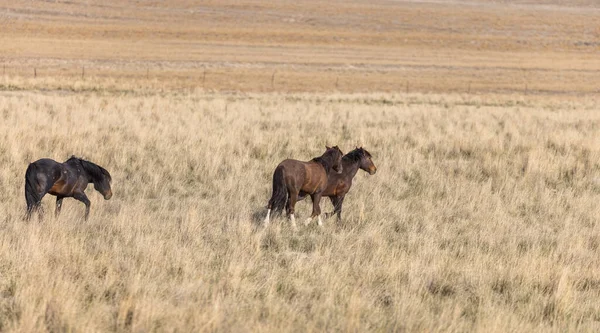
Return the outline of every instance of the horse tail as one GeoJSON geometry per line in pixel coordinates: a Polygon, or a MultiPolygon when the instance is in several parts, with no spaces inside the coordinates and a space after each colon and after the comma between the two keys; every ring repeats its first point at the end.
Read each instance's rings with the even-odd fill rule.
{"type": "Polygon", "coordinates": [[[268,208],[273,210],[274,214],[275,212],[280,213],[285,207],[288,192],[287,187],[285,181],[285,172],[284,167],[280,165],[275,170],[273,175],[272,190],[272,196],[269,201],[268,208]]]}
{"type": "Polygon", "coordinates": [[[35,164],[31,163],[28,167],[26,171],[25,178],[25,195],[27,206],[27,217],[29,218],[32,212],[38,208],[41,201],[41,197],[37,189],[39,186],[39,182],[37,176],[37,168],[35,164]]]}

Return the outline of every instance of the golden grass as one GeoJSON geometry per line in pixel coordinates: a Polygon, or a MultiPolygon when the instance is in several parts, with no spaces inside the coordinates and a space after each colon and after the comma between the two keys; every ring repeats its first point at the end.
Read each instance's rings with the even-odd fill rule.
{"type": "Polygon", "coordinates": [[[81,76],[82,67],[92,76],[151,84],[155,78],[168,88],[194,88],[200,86],[207,89],[259,92],[406,92],[457,92],[553,94],[597,94],[600,83],[600,29],[598,24],[600,9],[592,0],[571,1],[543,0],[500,3],[493,1],[331,1],[327,0],[293,1],[197,1],[142,2],[111,0],[98,4],[85,1],[41,1],[15,0],[1,6],[0,19],[0,66],[3,74],[31,78],[36,67],[39,78],[62,76],[65,84],[81,76]],[[272,73],[276,75],[275,83],[271,84],[272,73]]]}
{"type": "MultiPolygon", "coordinates": [[[[598,331],[600,314],[599,227],[600,205],[600,117],[597,99],[557,102],[514,97],[401,94],[318,94],[280,95],[181,93],[16,92],[4,92],[0,98],[0,198],[0,327],[5,331],[116,331],[453,331],[505,332],[510,331],[598,331]],[[361,144],[372,152],[379,171],[374,177],[360,171],[346,200],[343,224],[328,219],[321,230],[314,225],[293,232],[284,220],[275,221],[266,231],[259,226],[270,191],[270,176],[278,161],[288,157],[306,160],[322,153],[324,144],[338,144],[345,152],[361,144]],[[83,222],[83,204],[67,198],[61,217],[52,218],[54,199],[45,197],[46,220],[24,223],[23,175],[28,162],[45,156],[62,161],[73,153],[105,166],[113,175],[114,198],[107,202],[89,186],[88,195],[93,203],[89,222],[83,222]]],[[[311,212],[305,201],[296,208],[301,217],[311,212]]],[[[332,208],[323,200],[324,212],[332,208]]]]}
{"type": "MultiPolygon", "coordinates": [[[[364,331],[597,332],[600,328],[599,224],[600,180],[599,48],[598,5],[591,0],[482,1],[202,1],[137,2],[115,1],[14,1],[0,5],[0,228],[0,331],[18,332],[279,331],[364,331]],[[322,153],[325,144],[337,144],[346,152],[361,144],[372,153],[379,172],[371,177],[360,171],[344,206],[345,221],[327,220],[323,229],[312,225],[293,232],[283,218],[261,229],[271,185],[271,173],[279,161],[288,157],[307,160],[322,153]],[[53,218],[54,197],[44,198],[46,220],[24,223],[24,173],[28,163],[44,156],[62,161],[74,153],[106,167],[112,174],[114,197],[108,202],[90,187],[91,220],[83,222],[84,205],[72,199],[65,200],[61,217],[53,218]]],[[[308,201],[297,204],[299,219],[311,213],[308,201]]],[[[332,210],[328,200],[322,200],[322,211],[332,210]]]]}

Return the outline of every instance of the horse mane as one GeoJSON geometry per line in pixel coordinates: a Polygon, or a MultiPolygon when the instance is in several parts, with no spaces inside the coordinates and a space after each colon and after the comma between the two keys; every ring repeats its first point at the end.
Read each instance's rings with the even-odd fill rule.
{"type": "Polygon", "coordinates": [[[91,162],[75,156],[71,156],[65,163],[73,162],[74,161],[79,162],[84,170],[95,180],[101,180],[107,177],[110,183],[112,180],[110,173],[102,167],[96,164],[91,162]]]}
{"type": "Polygon", "coordinates": [[[316,157],[311,160],[318,163],[322,165],[327,173],[330,171],[333,166],[334,162],[332,158],[332,154],[337,151],[338,151],[342,154],[340,148],[339,150],[338,146],[334,146],[334,147],[329,148],[324,154],[319,157],[316,157]]]}
{"type": "Polygon", "coordinates": [[[371,155],[368,151],[361,147],[353,150],[347,154],[343,156],[343,159],[353,161],[359,161],[364,157],[371,157],[371,155]]]}

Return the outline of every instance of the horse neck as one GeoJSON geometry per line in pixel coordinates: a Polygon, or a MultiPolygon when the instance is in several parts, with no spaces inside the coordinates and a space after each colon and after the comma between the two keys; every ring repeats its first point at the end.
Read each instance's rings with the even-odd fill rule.
{"type": "Polygon", "coordinates": [[[83,162],[79,161],[76,162],[75,165],[71,164],[71,167],[78,169],[79,173],[87,178],[88,183],[94,183],[97,181],[91,172],[88,171],[84,166],[83,162]]]}
{"type": "Polygon", "coordinates": [[[358,159],[358,161],[353,159],[342,159],[343,171],[343,173],[350,177],[350,179],[354,178],[355,176],[358,171],[360,162],[358,159]]]}
{"type": "Polygon", "coordinates": [[[327,173],[332,169],[333,163],[332,158],[329,156],[324,155],[313,160],[320,164],[321,164],[327,173]]]}

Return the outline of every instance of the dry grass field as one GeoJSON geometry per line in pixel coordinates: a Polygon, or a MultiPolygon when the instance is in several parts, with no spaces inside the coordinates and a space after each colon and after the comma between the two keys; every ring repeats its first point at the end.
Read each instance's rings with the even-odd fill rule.
{"type": "MultiPolygon", "coordinates": [[[[320,332],[324,331],[435,332],[596,332],[600,330],[600,74],[600,9],[595,0],[473,1],[201,1],[14,1],[0,3],[0,332],[320,332]],[[283,217],[262,228],[274,167],[285,158],[308,160],[335,143],[346,153],[360,144],[371,152],[379,171],[373,177],[360,170],[344,205],[344,221],[326,220],[323,229],[313,224],[293,231],[283,217]],[[90,220],[83,221],[84,204],[65,198],[60,218],[53,217],[54,197],[44,197],[45,219],[25,222],[24,175],[28,163],[43,157],[63,161],[75,153],[110,170],[114,197],[106,202],[90,185],[86,193],[92,202],[90,220]]],[[[308,199],[295,207],[299,221],[311,213],[308,199]]],[[[331,211],[329,200],[322,200],[322,211],[331,211]]]]}
{"type": "Polygon", "coordinates": [[[290,0],[196,1],[185,0],[161,1],[47,1],[13,0],[0,3],[0,69],[9,76],[32,78],[35,70],[38,78],[61,77],[59,87],[68,88],[82,75],[89,80],[101,80],[171,89],[202,87],[221,91],[362,92],[479,92],[578,95],[600,93],[600,7],[595,0],[537,0],[502,1],[480,0],[462,1],[322,0],[294,1],[290,0]]]}
{"type": "MultiPolygon", "coordinates": [[[[5,92],[0,100],[1,213],[0,324],[5,331],[290,331],[597,331],[600,327],[600,224],[600,117],[597,101],[535,103],[520,99],[439,95],[258,95],[186,94],[118,95],[5,92]],[[281,159],[293,157],[306,160],[322,153],[324,144],[337,143],[346,151],[362,144],[372,152],[379,172],[372,177],[361,171],[345,203],[345,221],[327,220],[323,229],[313,225],[293,231],[283,219],[264,229],[259,227],[270,192],[270,173],[281,159]],[[54,199],[45,198],[46,220],[24,223],[23,174],[28,162],[43,156],[63,160],[75,152],[106,167],[112,173],[114,198],[106,202],[90,185],[91,220],[83,222],[84,204],[66,199],[59,219],[52,218],[54,199]]],[[[296,208],[300,219],[310,214],[310,205],[305,201],[296,208]]],[[[330,202],[323,201],[323,211],[331,211],[330,202]]]]}

